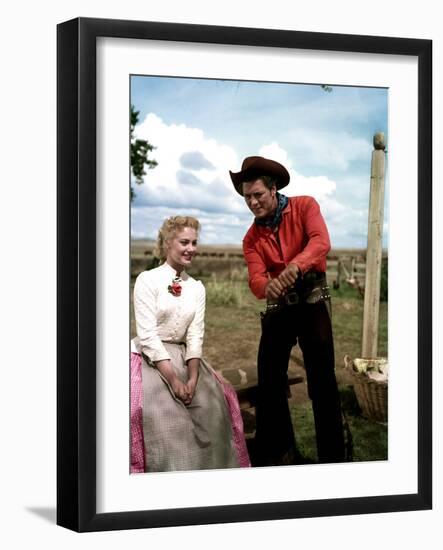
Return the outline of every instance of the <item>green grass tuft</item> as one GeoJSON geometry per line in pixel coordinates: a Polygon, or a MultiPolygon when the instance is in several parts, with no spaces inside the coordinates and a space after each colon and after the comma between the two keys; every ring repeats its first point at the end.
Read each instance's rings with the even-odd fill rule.
{"type": "MultiPolygon", "coordinates": [[[[353,440],[353,462],[381,460],[388,460],[388,432],[387,425],[364,418],[360,414],[360,410],[351,386],[340,386],[343,411],[346,417],[353,440]]],[[[311,403],[307,402],[291,407],[291,416],[296,436],[297,447],[302,456],[310,462],[317,462],[314,418],[311,403]]]]}
{"type": "Polygon", "coordinates": [[[226,280],[220,281],[214,276],[205,283],[206,291],[207,306],[229,306],[237,308],[243,308],[248,300],[250,292],[246,285],[244,283],[233,280],[226,280]]]}

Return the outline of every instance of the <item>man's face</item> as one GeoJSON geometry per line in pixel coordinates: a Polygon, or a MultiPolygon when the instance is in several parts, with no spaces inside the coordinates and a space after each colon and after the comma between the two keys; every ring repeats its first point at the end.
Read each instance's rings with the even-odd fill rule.
{"type": "Polygon", "coordinates": [[[276,187],[274,186],[269,190],[261,179],[257,179],[252,181],[243,183],[243,196],[248,207],[256,218],[264,218],[270,216],[275,210],[277,206],[276,193],[276,187]]]}

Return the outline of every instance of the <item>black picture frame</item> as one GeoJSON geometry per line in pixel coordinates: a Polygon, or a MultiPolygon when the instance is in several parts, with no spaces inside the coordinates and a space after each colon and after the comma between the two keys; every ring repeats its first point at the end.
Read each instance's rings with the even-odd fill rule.
{"type": "Polygon", "coordinates": [[[432,503],[432,198],[432,44],[430,40],[336,34],[152,22],[78,18],[58,25],[57,94],[57,179],[58,185],[57,212],[57,317],[57,454],[57,524],[78,532],[296,518],[431,509],[432,503]],[[342,52],[392,54],[415,56],[418,61],[418,309],[418,452],[417,493],[383,496],[216,506],[159,510],[146,510],[111,513],[96,513],[96,323],[96,255],[96,41],[97,37],[109,37],[285,48],[342,52]]]}

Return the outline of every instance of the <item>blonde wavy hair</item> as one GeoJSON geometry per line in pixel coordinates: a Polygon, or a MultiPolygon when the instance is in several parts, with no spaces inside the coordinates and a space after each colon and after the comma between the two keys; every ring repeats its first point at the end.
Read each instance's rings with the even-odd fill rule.
{"type": "Polygon", "coordinates": [[[199,222],[196,218],[189,216],[173,216],[164,220],[163,224],[159,230],[156,245],[153,251],[154,256],[162,261],[166,260],[167,254],[167,243],[174,238],[177,233],[188,227],[194,229],[199,232],[201,227],[199,222]]]}

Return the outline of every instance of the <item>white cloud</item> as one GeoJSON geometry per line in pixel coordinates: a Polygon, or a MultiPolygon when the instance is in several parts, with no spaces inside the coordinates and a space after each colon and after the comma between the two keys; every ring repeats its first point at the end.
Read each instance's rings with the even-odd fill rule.
{"type": "Polygon", "coordinates": [[[228,170],[238,165],[237,155],[232,148],[205,136],[204,132],[197,128],[191,128],[183,124],[165,124],[161,118],[151,112],[136,129],[136,137],[148,140],[155,148],[151,155],[159,164],[152,170],[147,170],[143,185],[135,189],[137,196],[136,205],[166,205],[180,207],[191,205],[196,208],[208,210],[241,212],[243,208],[241,198],[234,193],[228,170]],[[180,160],[183,154],[197,152],[205,159],[211,167],[194,170],[181,164],[180,160]]]}
{"type": "Polygon", "coordinates": [[[359,138],[345,131],[330,132],[311,129],[305,127],[292,130],[289,133],[291,142],[295,144],[294,148],[296,157],[299,161],[308,164],[321,168],[336,169],[342,171],[347,170],[352,162],[357,161],[363,161],[370,158],[372,147],[370,140],[359,138]]]}
{"type": "Polygon", "coordinates": [[[231,244],[240,245],[243,237],[252,221],[251,215],[245,208],[242,216],[226,213],[210,213],[196,209],[188,208],[182,209],[163,207],[145,207],[132,208],[131,215],[131,234],[132,238],[147,238],[156,239],[159,227],[165,218],[170,216],[183,214],[194,216],[200,221],[202,228],[199,240],[203,244],[231,244]]]}
{"type": "MultiPolygon", "coordinates": [[[[189,127],[183,124],[168,124],[151,112],[136,129],[136,136],[148,140],[155,148],[151,155],[159,164],[152,170],[147,170],[143,185],[135,187],[136,199],[132,206],[132,220],[131,230],[134,237],[156,237],[159,226],[165,217],[176,214],[187,214],[196,216],[202,224],[201,242],[234,243],[239,244],[252,221],[252,217],[243,200],[234,190],[229,175],[229,170],[237,171],[242,163],[233,148],[206,136],[201,129],[189,127]],[[181,162],[182,157],[188,161],[181,162]]],[[[333,246],[347,246],[349,242],[356,246],[365,246],[364,237],[366,230],[365,212],[337,200],[337,183],[324,175],[306,176],[297,172],[287,151],[275,141],[259,147],[259,154],[282,163],[289,170],[291,181],[284,191],[288,196],[305,195],[313,196],[320,204],[330,232],[333,246]]],[[[357,144],[357,151],[363,144],[357,144]]],[[[321,144],[317,143],[317,151],[321,144]]],[[[337,156],[331,154],[337,161],[337,156]]]]}
{"type": "Polygon", "coordinates": [[[259,149],[259,155],[269,159],[271,159],[283,165],[289,171],[292,166],[292,161],[288,157],[287,151],[281,147],[275,142],[271,142],[270,144],[264,145],[259,149]]]}

